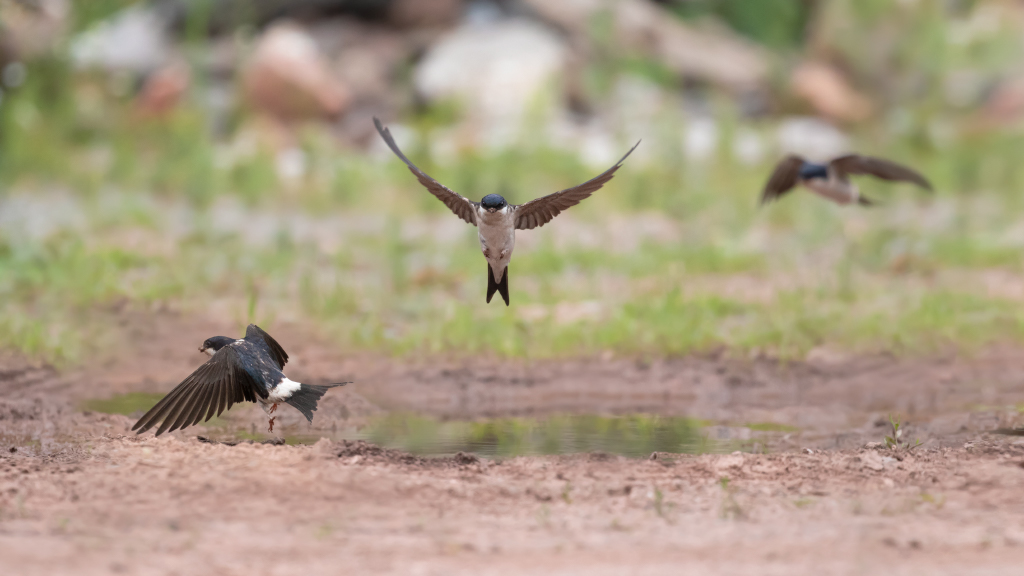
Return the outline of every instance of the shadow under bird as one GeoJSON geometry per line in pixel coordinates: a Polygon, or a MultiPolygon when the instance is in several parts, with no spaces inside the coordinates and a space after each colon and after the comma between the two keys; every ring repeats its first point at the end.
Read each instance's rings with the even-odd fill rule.
{"type": "Polygon", "coordinates": [[[499,292],[508,306],[510,302],[508,287],[508,269],[515,243],[515,231],[541,227],[565,210],[576,205],[611,180],[624,161],[639,145],[639,141],[613,166],[601,174],[581,184],[531,201],[521,205],[508,204],[504,197],[497,194],[488,194],[479,202],[471,201],[441,184],[418,168],[400,151],[388,129],[375,116],[374,121],[377,130],[390,149],[405,163],[421,184],[461,219],[478,227],[480,247],[488,264],[487,300],[489,304],[495,292],[499,292]]]}
{"type": "MultiPolygon", "coordinates": [[[[258,402],[269,416],[275,412],[279,403],[289,404],[301,412],[311,424],[319,399],[330,389],[350,382],[322,385],[310,385],[292,381],[282,371],[288,360],[288,354],[271,336],[254,324],[247,326],[245,337],[241,339],[219,336],[208,338],[198,350],[212,357],[196,370],[162,399],[131,428],[140,435],[159,423],[156,435],[193,425],[219,415],[235,403],[246,402],[258,402]]],[[[269,431],[272,433],[275,416],[269,418],[269,431]]]]}
{"type": "Polygon", "coordinates": [[[779,162],[764,188],[761,199],[761,205],[778,199],[799,184],[804,186],[816,194],[841,205],[855,203],[866,206],[874,204],[871,200],[861,195],[857,186],[848,177],[852,175],[871,175],[884,180],[911,182],[931,192],[932,186],[921,174],[912,169],[890,161],[873,157],[852,154],[835,158],[826,164],[809,162],[799,156],[793,155],[788,156],[779,162]]]}

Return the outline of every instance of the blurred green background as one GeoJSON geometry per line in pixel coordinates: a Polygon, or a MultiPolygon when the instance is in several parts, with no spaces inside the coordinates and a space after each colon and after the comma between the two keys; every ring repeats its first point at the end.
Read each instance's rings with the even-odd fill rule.
{"type": "Polygon", "coordinates": [[[126,310],[199,315],[237,324],[295,322],[347,349],[403,355],[446,353],[541,357],[587,354],[672,355],[714,350],[799,358],[818,348],[922,354],[949,346],[965,350],[1024,338],[1021,201],[1024,100],[1024,6],[1012,1],[769,0],[579,2],[570,7],[538,1],[326,1],[312,2],[0,0],[0,344],[55,363],[78,362],[119,342],[116,318],[126,310]],[[414,162],[434,177],[472,200],[499,191],[515,204],[578,183],[604,170],[637,140],[644,140],[611,184],[540,230],[520,232],[510,275],[513,306],[484,305],[485,276],[474,229],[448,213],[383,146],[372,127],[373,114],[385,120],[414,162]],[[758,208],[759,191],[777,158],[791,150],[821,160],[848,150],[888,157],[920,169],[935,185],[935,194],[863,178],[859,185],[879,207],[837,207],[799,190],[771,207],[758,208]]]}

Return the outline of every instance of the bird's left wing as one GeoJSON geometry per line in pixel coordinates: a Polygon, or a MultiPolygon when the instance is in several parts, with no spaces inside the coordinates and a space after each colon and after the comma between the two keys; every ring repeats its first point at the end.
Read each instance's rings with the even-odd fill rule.
{"type": "Polygon", "coordinates": [[[276,340],[263,330],[253,323],[247,326],[246,335],[246,339],[262,339],[267,345],[273,358],[277,363],[279,369],[283,369],[289,358],[288,354],[284,350],[276,340]]]}
{"type": "Polygon", "coordinates": [[[255,402],[258,397],[266,397],[267,393],[244,369],[237,351],[230,344],[219,351],[178,385],[143,416],[131,429],[141,434],[160,422],[156,435],[193,425],[204,419],[208,420],[215,415],[219,415],[235,403],[245,401],[255,402]]]}
{"type": "Polygon", "coordinates": [[[763,205],[779,198],[793,188],[799,180],[800,170],[804,163],[804,159],[795,155],[789,155],[781,160],[777,165],[763,189],[760,203],[763,205]]]}
{"type": "Polygon", "coordinates": [[[639,140],[616,164],[601,174],[579,185],[533,200],[522,205],[513,205],[515,224],[515,229],[531,229],[542,226],[567,209],[576,205],[596,191],[613,178],[614,174],[621,166],[624,161],[636,148],[640,144],[639,140]]]}
{"type": "Polygon", "coordinates": [[[446,205],[456,215],[468,223],[476,225],[476,209],[479,203],[471,201],[441,184],[418,168],[401,152],[388,129],[384,127],[378,118],[374,117],[374,123],[377,130],[390,149],[403,161],[418,180],[432,194],[446,205]]]}
{"type": "Polygon", "coordinates": [[[924,176],[911,168],[886,160],[874,157],[853,154],[836,158],[829,163],[829,167],[836,172],[837,176],[844,179],[849,174],[866,174],[890,181],[904,181],[911,182],[931,192],[932,186],[924,176]]]}

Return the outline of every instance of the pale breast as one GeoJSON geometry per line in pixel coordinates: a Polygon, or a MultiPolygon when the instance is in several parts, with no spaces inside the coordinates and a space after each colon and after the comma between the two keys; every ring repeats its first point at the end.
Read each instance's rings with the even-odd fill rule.
{"type": "Polygon", "coordinates": [[[489,213],[483,211],[477,214],[478,231],[482,250],[489,252],[491,257],[496,259],[503,250],[510,257],[515,241],[515,229],[513,219],[513,214],[504,212],[489,213]]]}
{"type": "Polygon", "coordinates": [[[819,178],[814,178],[803,182],[807,188],[819,195],[840,204],[848,204],[857,200],[858,193],[856,186],[850,182],[843,182],[838,180],[832,179],[827,180],[819,178]]]}

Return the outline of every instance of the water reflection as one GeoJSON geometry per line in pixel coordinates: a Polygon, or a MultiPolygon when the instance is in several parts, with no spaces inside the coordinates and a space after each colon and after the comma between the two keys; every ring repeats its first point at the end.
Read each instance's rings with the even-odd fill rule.
{"type": "MultiPolygon", "coordinates": [[[[643,458],[654,452],[691,453],[725,452],[742,448],[749,442],[752,430],[766,429],[778,425],[754,424],[743,427],[709,426],[709,422],[691,418],[644,415],[612,416],[586,415],[557,415],[535,418],[499,418],[470,421],[453,421],[406,413],[390,413],[341,430],[309,432],[304,422],[297,427],[283,426],[279,431],[289,444],[311,444],[324,437],[334,440],[358,439],[420,455],[443,455],[463,451],[489,457],[510,457],[524,455],[600,452],[643,458]]],[[[82,409],[133,416],[141,415],[161,398],[162,394],[128,393],[101,400],[91,400],[84,403],[82,409]]],[[[273,437],[256,430],[234,430],[228,421],[215,418],[205,425],[210,436],[221,440],[238,439],[264,440],[273,437]]]]}

